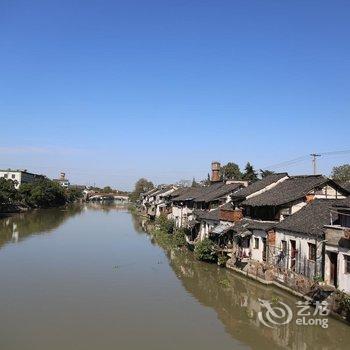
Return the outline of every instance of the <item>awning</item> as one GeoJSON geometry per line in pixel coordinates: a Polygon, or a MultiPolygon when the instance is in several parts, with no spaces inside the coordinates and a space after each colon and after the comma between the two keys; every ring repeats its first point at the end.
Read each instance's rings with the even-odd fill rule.
{"type": "Polygon", "coordinates": [[[242,238],[247,237],[252,235],[252,232],[247,230],[244,231],[238,234],[242,237],[242,238]]]}
{"type": "Polygon", "coordinates": [[[225,234],[229,229],[233,227],[233,225],[228,223],[223,223],[214,227],[211,231],[211,233],[219,235],[225,234]]]}

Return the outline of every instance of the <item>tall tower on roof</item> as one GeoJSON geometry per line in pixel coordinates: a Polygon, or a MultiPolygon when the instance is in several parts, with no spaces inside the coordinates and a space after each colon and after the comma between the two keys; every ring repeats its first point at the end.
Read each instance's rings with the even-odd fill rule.
{"type": "Polygon", "coordinates": [[[211,168],[212,172],[211,177],[211,182],[216,182],[221,181],[220,174],[220,168],[221,166],[219,162],[215,161],[214,160],[211,164],[211,168]]]}

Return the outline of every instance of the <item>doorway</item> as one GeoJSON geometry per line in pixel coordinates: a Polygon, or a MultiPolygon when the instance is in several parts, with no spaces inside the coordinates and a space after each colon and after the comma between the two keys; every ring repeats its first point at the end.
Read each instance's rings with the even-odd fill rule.
{"type": "Polygon", "coordinates": [[[335,287],[339,286],[337,284],[337,262],[338,258],[337,253],[333,252],[329,252],[328,255],[330,263],[330,284],[334,285],[335,287]]]}

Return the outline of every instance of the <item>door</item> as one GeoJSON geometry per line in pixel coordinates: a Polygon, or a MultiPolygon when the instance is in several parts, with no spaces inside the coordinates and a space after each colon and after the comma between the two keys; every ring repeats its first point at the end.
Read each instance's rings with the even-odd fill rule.
{"type": "Polygon", "coordinates": [[[337,253],[331,252],[329,253],[330,267],[330,283],[336,287],[337,287],[337,253]]]}
{"type": "Polygon", "coordinates": [[[296,259],[296,241],[294,240],[290,240],[291,259],[291,268],[294,272],[295,271],[296,259]]]}
{"type": "Polygon", "coordinates": [[[263,249],[262,256],[263,261],[266,261],[267,252],[266,239],[267,238],[262,238],[263,245],[263,249]]]}

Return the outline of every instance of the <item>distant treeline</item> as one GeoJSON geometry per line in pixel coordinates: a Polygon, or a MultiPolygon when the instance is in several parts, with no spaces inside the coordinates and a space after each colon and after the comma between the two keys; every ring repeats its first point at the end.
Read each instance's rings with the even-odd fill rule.
{"type": "Polygon", "coordinates": [[[65,189],[57,183],[48,179],[44,179],[38,180],[32,183],[25,183],[20,185],[19,189],[16,189],[16,183],[9,179],[0,178],[0,212],[3,211],[12,206],[20,206],[32,208],[46,208],[58,206],[75,201],[83,196],[82,190],[75,187],[65,189]]]}

